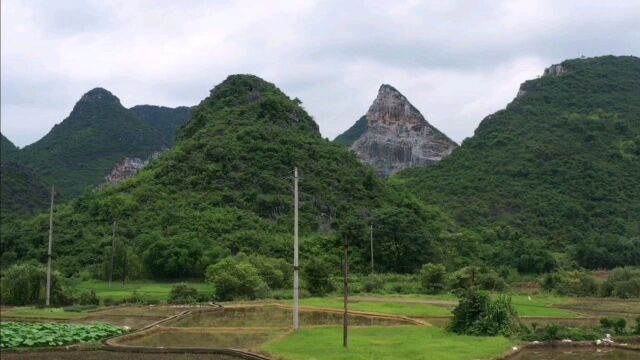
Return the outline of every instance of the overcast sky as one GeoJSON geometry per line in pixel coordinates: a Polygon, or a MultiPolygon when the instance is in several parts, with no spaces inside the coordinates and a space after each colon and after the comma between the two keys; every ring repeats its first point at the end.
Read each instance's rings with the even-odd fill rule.
{"type": "Polygon", "coordinates": [[[2,0],[1,7],[1,132],[20,147],[38,140],[66,117],[83,93],[100,85],[118,96],[126,108],[143,103],[169,106],[195,105],[231,73],[253,73],[275,84],[291,97],[298,97],[318,123],[323,135],[332,139],[352,125],[368,108],[382,83],[391,84],[403,93],[431,123],[458,142],[471,135],[481,119],[511,102],[521,82],[539,76],[545,67],[568,58],[603,55],[640,55],[640,0],[464,1],[182,1],[168,0],[36,1],[2,0]]]}

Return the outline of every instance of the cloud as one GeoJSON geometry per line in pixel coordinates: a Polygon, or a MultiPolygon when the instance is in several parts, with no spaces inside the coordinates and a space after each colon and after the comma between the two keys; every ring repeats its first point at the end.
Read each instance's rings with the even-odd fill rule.
{"type": "Polygon", "coordinates": [[[86,91],[99,85],[110,90],[127,106],[139,104],[194,105],[207,96],[210,89],[231,73],[253,73],[275,83],[291,97],[299,97],[318,123],[324,136],[333,138],[353,124],[368,109],[381,82],[392,84],[405,94],[431,123],[458,142],[471,135],[481,119],[511,102],[520,83],[541,73],[544,67],[568,58],[609,54],[640,55],[640,32],[636,23],[640,15],[639,1],[499,1],[285,1],[204,1],[134,0],[86,1],[5,0],[1,5],[1,73],[2,133],[22,147],[38,139],[67,116],[76,100],[86,91]]]}

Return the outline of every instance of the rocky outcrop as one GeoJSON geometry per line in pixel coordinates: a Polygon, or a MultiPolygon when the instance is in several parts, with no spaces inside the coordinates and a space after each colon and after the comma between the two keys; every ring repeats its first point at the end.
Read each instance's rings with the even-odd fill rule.
{"type": "Polygon", "coordinates": [[[554,64],[544,70],[543,76],[559,76],[563,75],[567,72],[566,68],[563,67],[562,64],[554,64]]]}
{"type": "Polygon", "coordinates": [[[105,177],[105,185],[112,185],[120,183],[135,176],[138,172],[148,165],[150,161],[157,158],[161,156],[164,151],[158,151],[160,152],[155,152],[147,159],[143,159],[135,157],[131,158],[126,157],[121,163],[117,164],[110,174],[105,177]]]}
{"type": "Polygon", "coordinates": [[[449,154],[457,147],[456,143],[427,122],[420,112],[397,90],[391,86],[385,84],[380,87],[377,97],[366,114],[367,124],[366,130],[350,147],[362,161],[377,168],[381,176],[387,177],[407,168],[434,164],[449,154]]]}

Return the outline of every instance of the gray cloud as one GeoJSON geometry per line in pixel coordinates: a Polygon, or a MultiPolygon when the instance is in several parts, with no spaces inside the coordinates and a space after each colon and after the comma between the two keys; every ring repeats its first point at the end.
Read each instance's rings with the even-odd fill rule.
{"type": "Polygon", "coordinates": [[[640,32],[636,23],[640,15],[640,1],[632,0],[609,2],[586,0],[578,2],[553,0],[459,1],[452,0],[430,1],[225,1],[192,0],[188,2],[157,0],[65,1],[7,0],[2,2],[1,100],[2,132],[21,147],[37,140],[68,115],[74,103],[86,91],[99,85],[110,90],[127,106],[146,103],[170,106],[197,104],[211,88],[232,73],[254,73],[276,84],[292,97],[299,97],[318,123],[324,136],[332,138],[346,129],[367,110],[381,82],[392,84],[405,94],[433,124],[457,141],[471,135],[481,118],[503,107],[513,98],[520,83],[541,74],[544,67],[568,58],[609,54],[640,55],[640,32]]]}

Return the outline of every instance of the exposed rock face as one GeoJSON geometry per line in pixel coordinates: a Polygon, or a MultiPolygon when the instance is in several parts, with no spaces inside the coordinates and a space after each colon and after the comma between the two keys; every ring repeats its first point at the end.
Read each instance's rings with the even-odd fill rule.
{"type": "Polygon", "coordinates": [[[544,70],[543,76],[560,76],[566,73],[567,72],[565,68],[560,64],[554,64],[544,70]]]}
{"type": "Polygon", "coordinates": [[[379,170],[380,175],[387,177],[409,167],[422,166],[434,164],[449,154],[457,147],[456,143],[427,122],[420,112],[398,91],[390,85],[383,84],[380,88],[377,97],[366,114],[367,122],[367,129],[353,144],[350,149],[354,151],[362,161],[371,165],[379,170]]]}
{"type": "Polygon", "coordinates": [[[160,152],[155,152],[147,159],[143,159],[135,157],[131,158],[127,157],[112,170],[110,174],[105,177],[106,182],[105,185],[112,185],[117,184],[133,177],[141,170],[148,165],[150,161],[157,158],[161,156],[164,151],[158,151],[160,152]]]}

